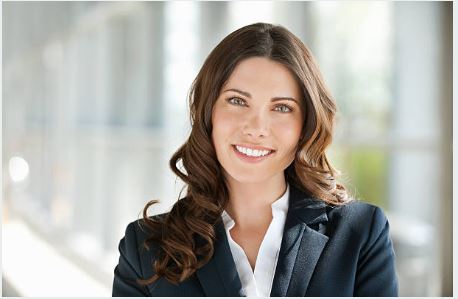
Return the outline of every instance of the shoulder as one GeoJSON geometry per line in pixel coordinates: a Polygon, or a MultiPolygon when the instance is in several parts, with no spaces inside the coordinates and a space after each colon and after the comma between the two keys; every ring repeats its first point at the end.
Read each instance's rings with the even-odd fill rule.
{"type": "Polygon", "coordinates": [[[329,223],[339,226],[354,233],[367,237],[380,235],[383,231],[388,229],[388,221],[383,211],[380,207],[355,199],[347,203],[339,206],[327,207],[327,214],[329,223]]]}
{"type": "MultiPolygon", "coordinates": [[[[113,288],[112,292],[113,296],[151,296],[150,289],[140,285],[137,280],[149,278],[154,275],[153,270],[151,266],[151,262],[155,255],[158,247],[154,244],[148,243],[149,248],[144,247],[145,242],[152,234],[148,230],[142,218],[129,223],[126,228],[124,235],[119,242],[118,250],[120,254],[119,261],[114,270],[114,275],[113,288]]],[[[161,217],[164,215],[151,216],[154,217],[161,217]]]]}
{"type": "MultiPolygon", "coordinates": [[[[134,244],[138,245],[143,244],[143,240],[144,241],[151,236],[151,232],[145,223],[144,219],[138,219],[133,221],[128,224],[125,230],[125,234],[124,239],[126,243],[134,245],[134,244]]],[[[163,219],[169,213],[165,213],[156,215],[148,217],[151,219],[157,219],[155,220],[163,219]]]]}
{"type": "Polygon", "coordinates": [[[346,219],[348,221],[354,221],[358,223],[372,220],[382,221],[382,222],[386,220],[386,216],[381,208],[375,205],[367,203],[357,199],[355,199],[343,205],[335,206],[328,206],[328,214],[331,218],[338,217],[346,219]]]}
{"type": "Polygon", "coordinates": [[[328,227],[327,231],[332,232],[338,231],[342,232],[347,230],[361,234],[367,233],[371,230],[377,231],[386,225],[387,219],[382,209],[372,204],[367,203],[355,198],[343,204],[335,205],[328,203],[322,199],[313,195],[309,192],[291,183],[289,212],[297,216],[304,222],[317,228],[317,224],[322,224],[328,227]]]}
{"type": "MultiPolygon", "coordinates": [[[[150,257],[155,252],[157,248],[153,242],[148,242],[149,250],[144,245],[146,240],[150,238],[152,234],[151,230],[147,227],[143,219],[138,219],[129,223],[125,229],[125,233],[121,241],[119,246],[119,250],[127,257],[135,258],[150,257]]],[[[151,219],[160,219],[166,216],[167,212],[163,214],[156,215],[148,217],[151,219]]]]}
{"type": "Polygon", "coordinates": [[[352,255],[354,257],[355,277],[355,281],[354,296],[397,296],[398,292],[398,286],[395,268],[395,256],[391,239],[389,233],[389,223],[383,211],[380,207],[357,200],[354,200],[346,204],[327,209],[328,223],[330,230],[329,235],[335,242],[338,246],[338,250],[347,250],[345,254],[349,260],[352,255]]]}
{"type": "MultiPolygon", "coordinates": [[[[151,237],[151,232],[145,224],[143,219],[138,219],[129,223],[125,229],[125,233],[119,244],[118,249],[121,255],[133,268],[137,270],[137,274],[141,277],[149,277],[153,274],[149,266],[150,261],[157,253],[158,248],[154,242],[148,242],[149,249],[144,246],[147,239],[151,237]]],[[[160,214],[148,217],[155,219],[164,217],[167,214],[160,214]]]]}

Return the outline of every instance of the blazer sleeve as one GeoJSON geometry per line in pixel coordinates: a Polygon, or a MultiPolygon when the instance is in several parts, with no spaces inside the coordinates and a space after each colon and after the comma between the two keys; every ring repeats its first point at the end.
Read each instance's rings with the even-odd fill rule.
{"type": "Polygon", "coordinates": [[[398,282],[395,269],[395,256],[391,240],[389,236],[389,225],[388,221],[380,208],[376,207],[373,214],[371,227],[367,241],[360,251],[360,256],[358,262],[358,266],[355,284],[354,295],[357,296],[371,297],[378,296],[391,297],[398,296],[398,282]]]}
{"type": "Polygon", "coordinates": [[[120,255],[118,264],[114,270],[114,278],[112,292],[112,297],[140,297],[151,296],[149,293],[147,288],[136,283],[136,279],[143,279],[142,274],[141,264],[139,256],[139,248],[135,226],[137,222],[133,222],[128,225],[124,236],[121,240],[118,247],[120,255]]]}

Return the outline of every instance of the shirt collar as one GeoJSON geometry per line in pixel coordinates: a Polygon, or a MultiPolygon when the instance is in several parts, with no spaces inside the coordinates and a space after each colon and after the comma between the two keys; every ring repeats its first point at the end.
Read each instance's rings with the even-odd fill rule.
{"type": "MultiPolygon", "coordinates": [[[[273,218],[284,217],[286,217],[288,210],[289,202],[289,198],[290,188],[288,182],[286,190],[282,196],[271,204],[273,218]]],[[[235,224],[235,222],[231,217],[226,211],[227,210],[223,210],[222,214],[222,218],[224,225],[227,230],[230,230],[235,224]]]]}

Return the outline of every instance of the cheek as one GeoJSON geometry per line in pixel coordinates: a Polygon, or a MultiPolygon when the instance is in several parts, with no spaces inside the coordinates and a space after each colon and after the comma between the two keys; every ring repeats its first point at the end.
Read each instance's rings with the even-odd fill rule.
{"type": "Polygon", "coordinates": [[[222,141],[228,140],[231,135],[236,129],[236,125],[237,121],[234,121],[234,118],[226,112],[218,109],[215,109],[213,113],[212,122],[213,126],[212,133],[212,138],[216,149],[220,148],[225,143],[222,141]]]}
{"type": "Polygon", "coordinates": [[[295,149],[299,140],[301,132],[302,124],[301,120],[291,120],[280,123],[275,126],[276,134],[278,140],[284,147],[285,152],[295,151],[295,149]]]}

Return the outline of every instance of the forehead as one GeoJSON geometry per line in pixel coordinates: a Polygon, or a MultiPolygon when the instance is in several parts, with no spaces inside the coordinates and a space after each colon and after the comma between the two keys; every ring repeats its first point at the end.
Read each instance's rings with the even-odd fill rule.
{"type": "Polygon", "coordinates": [[[263,92],[276,93],[272,96],[290,96],[299,99],[301,92],[300,87],[294,75],[287,67],[280,63],[264,57],[250,57],[239,62],[232,73],[224,86],[230,88],[236,88],[243,89],[251,93],[263,92]]]}

